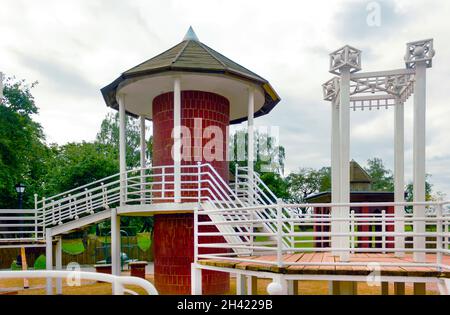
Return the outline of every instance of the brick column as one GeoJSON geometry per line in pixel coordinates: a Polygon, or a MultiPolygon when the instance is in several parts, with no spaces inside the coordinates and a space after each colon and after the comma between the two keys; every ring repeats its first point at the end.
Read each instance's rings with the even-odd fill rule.
{"type": "MultiPolygon", "coordinates": [[[[193,173],[186,175],[182,175],[182,181],[197,181],[197,162],[210,163],[227,184],[229,174],[227,156],[228,139],[227,128],[229,124],[229,100],[217,94],[199,91],[181,91],[181,125],[191,134],[190,142],[184,141],[182,136],[182,152],[187,153],[187,158],[182,156],[182,167],[182,173],[193,173]],[[213,132],[219,130],[222,134],[222,145],[214,148],[213,152],[222,157],[211,160],[203,154],[205,146],[215,137],[220,135],[203,132],[208,128],[213,132]]],[[[190,294],[190,282],[191,264],[194,258],[193,214],[160,214],[155,216],[154,238],[155,260],[155,286],[161,294],[190,294]]],[[[158,95],[153,101],[153,126],[154,130],[153,159],[153,165],[158,166],[173,165],[172,151],[173,141],[172,137],[173,121],[173,92],[158,95]]],[[[203,271],[203,294],[223,294],[229,292],[229,274],[210,271],[203,271]]],[[[166,191],[173,189],[173,184],[154,184],[154,190],[165,190],[164,196],[160,191],[153,195],[155,202],[173,202],[173,192],[166,191]]],[[[198,183],[181,185],[182,195],[181,202],[196,202],[198,194],[198,183]],[[193,191],[184,191],[191,188],[193,191]]],[[[223,237],[202,237],[198,242],[219,243],[225,243],[223,237]]],[[[214,226],[201,226],[199,231],[217,231],[214,226]]],[[[219,253],[225,251],[220,249],[203,249],[200,253],[214,252],[219,253]]],[[[162,172],[155,171],[155,182],[162,181],[162,172]]],[[[173,181],[173,176],[165,176],[165,181],[173,181]]],[[[207,195],[207,191],[202,191],[202,197],[207,195]]],[[[202,188],[208,185],[203,183],[202,188]]]]}

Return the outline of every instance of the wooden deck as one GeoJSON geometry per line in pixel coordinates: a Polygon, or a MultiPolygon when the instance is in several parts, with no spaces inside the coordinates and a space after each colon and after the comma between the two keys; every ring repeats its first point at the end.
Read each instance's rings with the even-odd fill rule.
{"type": "MultiPolygon", "coordinates": [[[[290,274],[325,275],[368,275],[373,271],[366,266],[335,266],[313,265],[304,266],[298,265],[289,265],[289,263],[304,262],[310,263],[319,262],[339,262],[339,257],[335,257],[327,252],[319,253],[300,253],[283,255],[283,260],[286,266],[280,267],[273,265],[256,262],[244,262],[216,259],[211,259],[199,260],[198,263],[202,265],[245,270],[290,274]]],[[[450,270],[439,271],[434,268],[415,266],[410,267],[396,266],[381,266],[381,276],[440,277],[450,278],[450,270]]],[[[359,253],[351,255],[350,262],[385,263],[413,263],[413,258],[411,254],[407,254],[401,258],[395,257],[394,254],[381,254],[359,253]]],[[[246,259],[266,261],[276,261],[276,255],[271,256],[261,256],[241,257],[246,259]]],[[[426,258],[427,262],[434,263],[436,259],[435,255],[427,254],[426,258]]],[[[450,265],[450,256],[443,256],[442,260],[444,264],[450,265]]]]}

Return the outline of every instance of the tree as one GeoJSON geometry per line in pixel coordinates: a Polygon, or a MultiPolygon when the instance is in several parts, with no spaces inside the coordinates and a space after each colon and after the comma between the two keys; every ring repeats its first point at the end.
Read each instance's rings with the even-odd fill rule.
{"type": "Polygon", "coordinates": [[[77,187],[81,186],[114,174],[119,173],[119,168],[116,154],[111,146],[94,142],[94,143],[83,142],[81,143],[71,143],[61,146],[53,145],[54,157],[52,162],[51,169],[46,180],[46,189],[48,193],[56,194],[77,187]]]}
{"type": "MultiPolygon", "coordinates": [[[[140,166],[140,125],[137,120],[127,116],[126,121],[126,161],[128,167],[136,167],[140,166]]],[[[116,156],[118,162],[119,156],[119,117],[118,113],[115,114],[109,113],[101,123],[101,128],[96,138],[96,141],[104,145],[108,145],[113,151],[116,156]]],[[[152,143],[152,138],[151,136],[147,144],[148,159],[151,159],[152,143]]]]}
{"type": "MultiPolygon", "coordinates": [[[[255,138],[255,151],[254,170],[259,173],[276,173],[282,176],[284,174],[285,156],[285,151],[284,147],[276,145],[276,139],[268,134],[266,133],[255,132],[254,136],[255,138]]],[[[229,147],[230,155],[230,171],[234,174],[235,165],[246,166],[248,165],[248,133],[244,130],[239,130],[230,136],[229,147]]]]}
{"type": "Polygon", "coordinates": [[[364,168],[372,179],[372,190],[377,191],[394,191],[394,184],[393,175],[392,171],[386,168],[381,158],[374,158],[368,160],[368,166],[364,168]]]}
{"type": "Polygon", "coordinates": [[[290,201],[297,203],[303,203],[308,196],[312,194],[317,192],[330,190],[331,184],[331,179],[330,168],[324,167],[318,170],[310,168],[301,168],[298,172],[290,174],[286,179],[287,184],[290,197],[290,201]]]}
{"type": "Polygon", "coordinates": [[[38,108],[35,103],[31,90],[37,85],[37,81],[29,85],[23,80],[17,80],[14,78],[7,78],[4,82],[4,96],[0,101],[0,197],[0,208],[17,208],[17,194],[15,190],[15,185],[20,182],[24,183],[26,187],[23,206],[29,208],[34,206],[34,193],[42,194],[43,190],[42,177],[48,172],[48,161],[51,155],[51,151],[45,146],[45,139],[41,125],[33,120],[32,116],[38,113],[38,108]]]}

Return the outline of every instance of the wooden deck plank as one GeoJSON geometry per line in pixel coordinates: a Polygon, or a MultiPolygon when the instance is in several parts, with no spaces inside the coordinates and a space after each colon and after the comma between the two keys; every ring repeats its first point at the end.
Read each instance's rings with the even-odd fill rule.
{"type": "MultiPolygon", "coordinates": [[[[450,277],[450,270],[438,271],[430,267],[413,266],[409,267],[401,266],[395,264],[408,263],[413,263],[412,255],[408,254],[403,257],[397,257],[392,253],[383,254],[379,253],[358,253],[350,255],[350,262],[360,262],[364,264],[360,266],[351,266],[295,265],[292,263],[339,262],[339,256],[334,257],[330,252],[304,252],[300,253],[282,255],[285,266],[281,267],[272,264],[260,262],[245,262],[234,260],[223,260],[219,257],[215,259],[200,260],[199,264],[228,268],[233,268],[245,270],[260,271],[277,273],[300,274],[324,274],[347,275],[368,275],[372,270],[365,263],[391,263],[395,265],[391,266],[382,266],[380,271],[382,276],[429,277],[450,277]]],[[[255,256],[241,257],[250,260],[256,260],[268,262],[274,262],[278,259],[276,255],[264,255],[262,256],[255,256]]],[[[427,261],[434,262],[436,258],[434,255],[427,255],[427,261]]],[[[448,259],[450,263],[449,257],[445,256],[444,264],[448,259]]]]}

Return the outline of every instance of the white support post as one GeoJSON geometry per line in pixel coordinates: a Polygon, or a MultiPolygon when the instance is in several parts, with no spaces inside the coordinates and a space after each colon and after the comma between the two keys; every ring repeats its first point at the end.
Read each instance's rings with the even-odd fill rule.
{"type": "MultiPolygon", "coordinates": [[[[394,129],[395,127],[394,146],[394,202],[404,202],[404,196],[405,192],[404,185],[404,105],[398,98],[396,101],[395,108],[394,129]]],[[[395,206],[395,218],[396,220],[394,224],[395,228],[395,233],[404,233],[404,221],[400,221],[405,217],[405,210],[403,206],[395,206]]],[[[405,248],[405,241],[403,236],[395,236],[395,248],[401,250],[405,248]]],[[[404,252],[400,251],[395,253],[396,257],[404,257],[404,252]]]]}
{"type": "MultiPolygon", "coordinates": [[[[413,194],[414,202],[424,202],[426,199],[426,188],[425,184],[426,178],[425,157],[426,141],[426,134],[425,130],[426,126],[426,68],[427,66],[425,62],[416,62],[416,70],[414,92],[414,124],[413,131],[414,135],[413,144],[413,181],[413,194]]],[[[421,248],[425,248],[425,236],[414,236],[413,244],[415,249],[421,248]]],[[[425,233],[425,221],[414,221],[414,233],[425,233]]],[[[425,217],[425,206],[414,206],[414,217],[425,217]]],[[[414,252],[414,262],[425,262],[425,252],[414,252]]]]}
{"type": "Polygon", "coordinates": [[[236,275],[236,295],[247,295],[246,286],[246,276],[242,274],[238,273],[236,275]]]}
{"type": "MultiPolygon", "coordinates": [[[[350,203],[350,68],[346,66],[341,68],[340,89],[340,102],[339,106],[340,128],[340,203],[350,203]]],[[[349,229],[349,221],[341,221],[340,226],[340,233],[348,233],[349,229]]],[[[345,236],[340,238],[340,248],[349,248],[349,236],[345,236]]],[[[350,207],[341,207],[340,212],[340,218],[349,218],[350,207]]],[[[339,252],[341,261],[349,261],[349,250],[339,252]]]]}
{"type": "Polygon", "coordinates": [[[282,268],[283,264],[283,231],[282,227],[283,227],[282,217],[282,213],[283,209],[281,205],[282,203],[281,199],[278,199],[277,202],[276,212],[277,228],[277,233],[276,237],[277,243],[277,266],[282,268]]]}
{"type": "Polygon", "coordinates": [[[121,247],[120,224],[120,216],[117,215],[117,210],[115,207],[111,212],[111,267],[112,275],[120,276],[121,271],[121,247]]]}
{"type": "Polygon", "coordinates": [[[255,204],[254,195],[254,88],[249,86],[248,91],[248,111],[247,115],[248,115],[247,119],[248,129],[248,147],[247,151],[248,155],[248,178],[249,190],[248,194],[250,199],[251,204],[255,204]]]}
{"type": "MultiPolygon", "coordinates": [[[[49,228],[45,230],[46,240],[46,270],[53,270],[53,249],[52,236],[52,232],[51,228],[49,228]]],[[[46,281],[46,294],[49,295],[53,295],[53,282],[52,278],[47,278],[46,281]]]]}
{"type": "MultiPolygon", "coordinates": [[[[332,192],[331,196],[332,200],[332,203],[340,203],[340,128],[339,105],[339,99],[335,98],[332,102],[332,108],[331,147],[331,162],[332,192]]],[[[340,209],[335,207],[331,209],[331,233],[339,233],[340,229],[340,223],[332,220],[339,217],[340,209]]],[[[339,247],[339,238],[335,236],[331,236],[331,245],[333,249],[339,247]]],[[[332,255],[337,256],[339,255],[339,252],[333,250],[332,255]]]]}
{"type": "Polygon", "coordinates": [[[443,244],[445,244],[441,235],[443,232],[442,225],[443,227],[443,222],[442,218],[443,214],[442,208],[442,204],[437,205],[436,213],[436,217],[438,218],[436,221],[436,232],[438,235],[436,239],[436,246],[437,252],[436,257],[436,261],[439,270],[442,270],[441,263],[442,265],[443,251],[448,250],[448,246],[444,248],[443,244]]]}
{"type": "MultiPolygon", "coordinates": [[[[62,270],[62,237],[58,235],[57,239],[55,251],[55,260],[56,270],[62,270]]],[[[57,280],[56,278],[56,294],[58,295],[62,295],[62,278],[58,278],[57,280]]]]}
{"type": "Polygon", "coordinates": [[[173,148],[174,170],[174,201],[180,204],[181,200],[181,82],[179,77],[174,77],[174,109],[173,113],[174,117],[174,127],[173,132],[174,144],[173,148]]]}
{"type": "Polygon", "coordinates": [[[146,193],[144,192],[146,188],[145,170],[146,164],[146,135],[145,120],[145,116],[141,115],[140,118],[140,165],[141,169],[140,174],[141,178],[140,183],[141,181],[141,189],[140,187],[141,193],[141,204],[145,204],[146,202],[145,197],[146,199],[146,193]]]}
{"type": "Polygon", "coordinates": [[[194,295],[202,295],[202,269],[198,268],[197,268],[195,263],[191,263],[191,294],[194,295]]]}
{"type": "Polygon", "coordinates": [[[120,177],[120,205],[124,205],[126,202],[126,195],[127,191],[126,184],[126,122],[125,99],[125,95],[123,94],[118,95],[119,111],[119,155],[120,177]]]}

